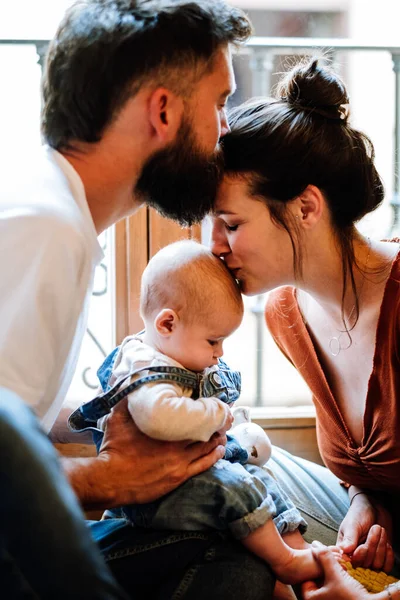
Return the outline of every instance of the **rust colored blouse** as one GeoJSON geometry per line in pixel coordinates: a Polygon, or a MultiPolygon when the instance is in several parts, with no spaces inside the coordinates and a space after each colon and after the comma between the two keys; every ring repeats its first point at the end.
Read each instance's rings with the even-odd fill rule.
{"type": "Polygon", "coordinates": [[[267,325],[278,346],[301,374],[312,391],[316,409],[318,446],[322,457],[327,467],[339,478],[351,484],[373,490],[400,493],[400,359],[399,355],[400,329],[400,252],[394,262],[385,288],[377,327],[375,351],[372,372],[369,379],[364,416],[364,435],[361,446],[357,447],[353,442],[338,406],[328,384],[298,305],[295,288],[287,286],[276,289],[270,294],[266,308],[266,319],[267,325]]]}

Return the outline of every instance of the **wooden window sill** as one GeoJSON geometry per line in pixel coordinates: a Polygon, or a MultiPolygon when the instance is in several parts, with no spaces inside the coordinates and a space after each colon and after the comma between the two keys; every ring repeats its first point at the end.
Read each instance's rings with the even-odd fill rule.
{"type": "Polygon", "coordinates": [[[292,429],[315,428],[315,408],[311,405],[304,406],[278,407],[254,407],[250,409],[251,420],[265,429],[292,429]]]}

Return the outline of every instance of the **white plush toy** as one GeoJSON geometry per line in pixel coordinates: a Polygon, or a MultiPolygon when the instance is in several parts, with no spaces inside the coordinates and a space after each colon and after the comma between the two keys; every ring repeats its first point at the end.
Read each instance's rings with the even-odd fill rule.
{"type": "Polygon", "coordinates": [[[270,458],[272,449],[270,439],[263,429],[257,424],[251,422],[250,413],[250,408],[246,406],[239,406],[232,409],[234,420],[233,426],[229,432],[234,436],[241,446],[247,450],[249,456],[248,463],[262,467],[270,458]]]}

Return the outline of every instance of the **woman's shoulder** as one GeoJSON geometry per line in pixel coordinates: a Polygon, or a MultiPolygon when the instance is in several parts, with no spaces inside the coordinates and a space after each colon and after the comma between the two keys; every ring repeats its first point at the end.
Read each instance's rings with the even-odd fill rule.
{"type": "Polygon", "coordinates": [[[291,286],[282,286],[269,293],[265,309],[265,319],[267,327],[275,340],[280,339],[290,339],[293,335],[298,333],[302,330],[303,320],[299,307],[297,299],[296,288],[291,286]]]}
{"type": "Polygon", "coordinates": [[[397,251],[393,260],[392,265],[391,272],[389,278],[393,280],[395,280],[400,283],[400,238],[394,238],[389,241],[397,245],[397,251]]]}
{"type": "Polygon", "coordinates": [[[282,318],[282,317],[287,318],[289,314],[294,308],[298,308],[296,296],[296,288],[289,286],[282,286],[271,291],[268,296],[265,308],[265,315],[268,320],[274,320],[282,318]]]}

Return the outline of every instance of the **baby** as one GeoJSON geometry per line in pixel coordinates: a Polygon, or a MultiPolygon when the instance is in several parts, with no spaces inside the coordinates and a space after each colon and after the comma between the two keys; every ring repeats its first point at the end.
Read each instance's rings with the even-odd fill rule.
{"type": "MultiPolygon", "coordinates": [[[[173,441],[185,440],[206,441],[217,431],[225,432],[232,425],[231,406],[240,394],[240,374],[231,371],[221,360],[224,340],[238,328],[243,316],[243,302],[238,286],[223,262],[212,254],[207,248],[193,241],[181,241],[163,248],[150,261],[143,274],[141,292],[141,315],[146,328],[142,333],[129,337],[108,357],[99,370],[99,377],[105,393],[76,411],[70,418],[70,426],[76,430],[98,425],[96,421],[123,397],[128,396],[128,409],[139,429],[149,436],[160,440],[173,441]]],[[[307,526],[300,514],[267,470],[247,463],[248,454],[232,438],[228,440],[226,456],[207,471],[191,479],[163,498],[148,504],[122,507],[122,514],[136,525],[155,529],[200,530],[208,529],[228,530],[250,550],[269,563],[281,582],[292,584],[319,577],[320,570],[300,532],[307,526]]]]}

